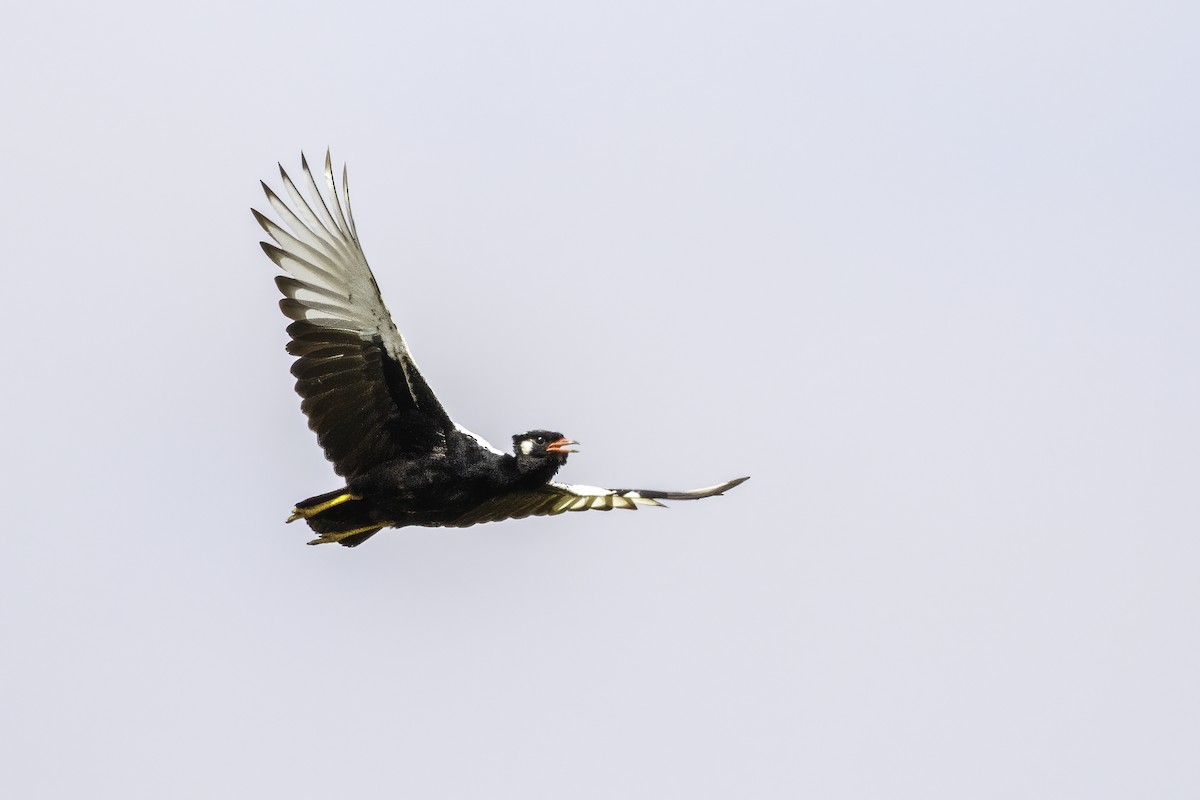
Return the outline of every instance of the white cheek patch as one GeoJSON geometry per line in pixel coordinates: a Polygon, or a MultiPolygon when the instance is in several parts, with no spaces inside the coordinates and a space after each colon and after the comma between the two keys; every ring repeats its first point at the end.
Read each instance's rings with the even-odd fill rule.
{"type": "Polygon", "coordinates": [[[521,452],[525,455],[530,455],[534,446],[533,440],[529,439],[525,439],[520,442],[520,448],[521,452]]]}

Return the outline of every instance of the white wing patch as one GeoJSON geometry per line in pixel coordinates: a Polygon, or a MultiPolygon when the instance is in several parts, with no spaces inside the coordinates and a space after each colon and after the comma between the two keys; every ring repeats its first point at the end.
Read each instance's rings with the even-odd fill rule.
{"type": "Polygon", "coordinates": [[[505,455],[505,453],[496,448],[481,436],[467,429],[458,423],[455,423],[455,427],[458,432],[476,441],[483,448],[497,455],[505,455]]]}
{"type": "Polygon", "coordinates": [[[605,488],[579,484],[571,485],[554,482],[548,484],[553,487],[574,495],[597,496],[609,496],[615,494],[613,490],[605,488]]]}

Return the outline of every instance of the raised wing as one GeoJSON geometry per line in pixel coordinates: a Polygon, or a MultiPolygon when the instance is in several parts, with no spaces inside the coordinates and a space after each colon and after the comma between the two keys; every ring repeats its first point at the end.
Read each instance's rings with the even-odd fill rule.
{"type": "Polygon", "coordinates": [[[445,527],[466,527],[474,524],[544,515],[555,515],[571,511],[627,509],[636,510],[641,506],[664,506],[658,500],[694,500],[720,495],[746,481],[749,477],[742,477],[714,486],[689,491],[673,492],[652,490],[612,489],[581,485],[568,485],[551,482],[538,489],[508,493],[491,499],[451,522],[443,523],[445,527]]]}
{"type": "Polygon", "coordinates": [[[278,276],[275,281],[284,296],[279,305],[290,320],[288,352],[298,357],[292,368],[305,415],[338,474],[350,477],[384,461],[431,451],[444,443],[446,435],[456,428],[417,368],[405,341],[394,326],[359,242],[350,206],[347,173],[343,169],[344,212],[327,151],[325,169],[328,196],[322,195],[302,153],[302,183],[310,197],[307,201],[280,165],[280,174],[290,205],[263,182],[268,201],[288,229],[281,227],[256,210],[252,214],[275,243],[260,243],[267,256],[292,277],[278,276]]]}

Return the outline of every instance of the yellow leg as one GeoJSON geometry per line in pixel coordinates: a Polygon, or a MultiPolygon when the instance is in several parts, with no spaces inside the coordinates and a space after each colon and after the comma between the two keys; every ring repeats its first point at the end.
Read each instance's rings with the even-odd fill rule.
{"type": "Polygon", "coordinates": [[[393,523],[377,523],[349,530],[322,534],[319,538],[309,541],[308,545],[314,545],[328,543],[335,543],[354,535],[370,532],[373,533],[393,523]]]}
{"type": "Polygon", "coordinates": [[[293,510],[292,514],[287,520],[288,523],[301,519],[307,519],[336,506],[349,501],[360,500],[361,497],[349,493],[345,493],[330,500],[320,504],[302,509],[298,507],[293,510]]]}

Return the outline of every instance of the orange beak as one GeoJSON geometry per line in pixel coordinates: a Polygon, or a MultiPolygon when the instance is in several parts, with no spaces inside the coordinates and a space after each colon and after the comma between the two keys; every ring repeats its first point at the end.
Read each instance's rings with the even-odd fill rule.
{"type": "Polygon", "coordinates": [[[568,453],[579,452],[576,450],[566,449],[572,445],[578,445],[579,443],[573,440],[568,439],[564,437],[550,443],[546,448],[546,452],[551,453],[560,453],[564,454],[568,453]]]}

